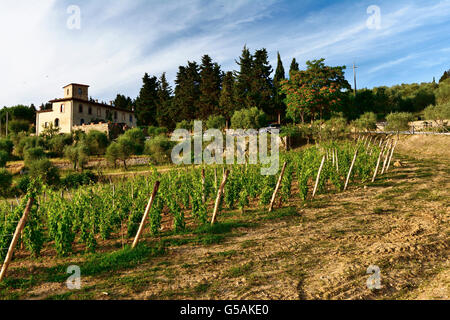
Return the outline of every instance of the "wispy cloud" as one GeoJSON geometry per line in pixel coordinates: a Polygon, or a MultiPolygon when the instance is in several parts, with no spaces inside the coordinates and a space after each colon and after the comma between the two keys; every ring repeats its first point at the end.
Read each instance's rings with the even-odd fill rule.
{"type": "Polygon", "coordinates": [[[261,0],[199,0],[175,1],[143,0],[77,1],[82,13],[82,30],[70,30],[66,28],[67,8],[72,2],[67,1],[43,0],[36,2],[17,0],[0,6],[0,34],[3,45],[0,54],[0,68],[5,76],[0,78],[0,106],[21,103],[40,103],[61,95],[61,87],[70,82],[84,82],[91,85],[91,94],[99,99],[110,100],[119,92],[132,96],[137,96],[144,72],[158,75],[166,71],[172,81],[179,66],[190,60],[199,60],[202,55],[208,53],[227,70],[236,69],[235,61],[245,43],[252,49],[267,47],[271,60],[275,64],[276,52],[280,51],[287,69],[293,56],[301,63],[307,60],[325,57],[329,63],[339,65],[351,64],[355,59],[360,67],[358,75],[360,87],[428,79],[433,74],[449,68],[447,35],[450,31],[450,0],[436,1],[376,1],[382,10],[381,30],[369,30],[366,25],[367,16],[366,9],[373,1],[354,2],[346,0],[324,5],[317,1],[261,0]],[[414,74],[401,71],[408,64],[414,64],[414,74]],[[390,68],[397,72],[387,73],[390,68]]]}

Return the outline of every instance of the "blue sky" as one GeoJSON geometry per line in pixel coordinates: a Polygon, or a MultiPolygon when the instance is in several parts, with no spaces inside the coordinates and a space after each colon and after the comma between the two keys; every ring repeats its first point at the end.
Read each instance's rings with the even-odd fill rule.
{"type": "Polygon", "coordinates": [[[435,76],[437,81],[444,71],[450,68],[450,0],[432,1],[397,1],[245,0],[129,0],[70,0],[17,0],[0,2],[0,38],[2,42],[0,53],[0,86],[0,106],[31,103],[38,104],[63,95],[62,86],[72,82],[91,84],[90,95],[104,101],[113,100],[117,92],[134,98],[139,91],[144,72],[158,76],[165,71],[172,83],[179,65],[184,65],[189,60],[200,61],[201,56],[207,53],[222,66],[223,70],[236,70],[235,62],[245,44],[252,50],[264,47],[268,50],[272,64],[275,69],[277,50],[281,55],[287,72],[294,56],[303,68],[306,60],[325,58],[328,65],[348,65],[346,75],[351,84],[353,76],[351,66],[354,60],[358,66],[358,88],[417,82],[430,82],[435,76]],[[67,10],[70,5],[77,5],[81,11],[81,29],[68,29],[67,22],[71,15],[67,10]],[[366,21],[374,14],[367,12],[368,7],[375,5],[380,9],[380,28],[369,28],[366,21]]]}

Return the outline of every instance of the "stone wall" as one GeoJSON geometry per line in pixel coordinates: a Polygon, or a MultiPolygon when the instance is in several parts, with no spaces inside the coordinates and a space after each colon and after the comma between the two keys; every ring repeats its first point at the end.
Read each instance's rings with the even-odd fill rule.
{"type": "Polygon", "coordinates": [[[73,126],[73,131],[75,131],[80,130],[86,133],[88,133],[93,130],[94,130],[107,133],[108,135],[110,131],[110,125],[107,123],[99,123],[97,124],[89,124],[87,125],[85,124],[77,126],[73,126]]]}

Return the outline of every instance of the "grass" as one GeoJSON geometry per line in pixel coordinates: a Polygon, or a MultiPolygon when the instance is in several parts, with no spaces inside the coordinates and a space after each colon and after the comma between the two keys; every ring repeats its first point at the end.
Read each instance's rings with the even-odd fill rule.
{"type": "Polygon", "coordinates": [[[254,264],[253,262],[249,262],[247,263],[239,266],[231,267],[231,268],[227,270],[226,275],[229,277],[234,278],[239,277],[245,275],[249,273],[253,270],[254,264]]]}

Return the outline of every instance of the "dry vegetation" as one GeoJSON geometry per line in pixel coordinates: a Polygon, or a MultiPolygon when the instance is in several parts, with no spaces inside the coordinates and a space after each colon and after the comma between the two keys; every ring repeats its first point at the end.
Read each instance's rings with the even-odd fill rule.
{"type": "MultiPolygon", "coordinates": [[[[413,137],[401,141],[396,158],[403,164],[372,184],[354,186],[345,193],[320,195],[316,200],[304,203],[294,197],[287,205],[271,214],[255,210],[229,212],[219,217],[222,225],[204,234],[166,235],[157,241],[164,244],[165,251],[145,250],[128,259],[107,257],[116,265],[98,269],[92,267],[98,257],[80,256],[76,258],[41,258],[34,260],[19,256],[10,269],[8,282],[0,286],[0,298],[40,299],[44,298],[57,299],[449,299],[450,292],[449,237],[450,233],[449,212],[450,155],[449,150],[450,137],[413,137]],[[64,268],[70,264],[81,264],[83,287],[80,291],[69,291],[65,286],[64,268]],[[381,270],[382,289],[371,291],[366,286],[368,265],[378,265],[381,270]]],[[[109,251],[120,249],[121,243],[112,243],[109,251]]],[[[156,240],[148,238],[149,246],[153,246],[156,240]]]]}

